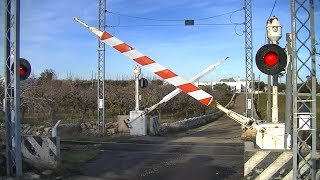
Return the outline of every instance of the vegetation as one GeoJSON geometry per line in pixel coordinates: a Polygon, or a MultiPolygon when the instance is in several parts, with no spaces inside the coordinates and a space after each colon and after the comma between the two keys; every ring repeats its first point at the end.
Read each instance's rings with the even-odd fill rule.
{"type": "MultiPolygon", "coordinates": [[[[22,123],[28,123],[36,125],[50,125],[55,124],[57,120],[63,120],[63,123],[70,123],[95,120],[97,115],[97,88],[95,82],[88,80],[69,79],[61,80],[58,79],[53,69],[48,69],[41,73],[39,77],[32,76],[28,79],[21,82],[21,115],[22,123]]],[[[129,111],[133,110],[135,105],[134,96],[134,80],[107,80],[105,83],[105,113],[107,118],[111,118],[120,115],[128,115],[129,111]]],[[[163,119],[170,119],[185,118],[203,115],[212,112],[212,108],[203,106],[197,101],[188,95],[181,93],[170,101],[152,113],[165,117],[163,119]]],[[[149,107],[158,102],[166,95],[175,89],[174,86],[164,83],[164,81],[156,79],[149,79],[149,86],[139,90],[142,97],[140,104],[142,109],[149,107]]],[[[229,101],[230,97],[224,96],[226,91],[223,87],[217,87],[218,91],[213,91],[211,87],[201,87],[214,96],[222,105],[229,101]]],[[[1,98],[4,98],[4,90],[1,86],[0,91],[1,98]]],[[[0,121],[3,121],[3,111],[0,121]]]]}
{"type": "MultiPolygon", "coordinates": [[[[266,119],[267,111],[267,94],[265,93],[261,94],[259,94],[259,101],[257,102],[257,106],[258,110],[261,115],[261,117],[264,121],[266,119]]],[[[284,122],[285,116],[285,109],[286,99],[284,94],[279,94],[278,97],[279,115],[279,120],[283,122],[284,122]]],[[[316,113],[317,111],[317,117],[320,117],[320,96],[317,96],[317,108],[316,113]]],[[[256,102],[258,99],[257,94],[256,96],[256,102]]],[[[320,121],[317,122],[320,123],[320,121]]],[[[319,125],[318,127],[320,127],[319,125]]],[[[272,98],[271,99],[272,101],[272,98]]]]}
{"type": "Polygon", "coordinates": [[[79,146],[78,148],[74,148],[70,150],[61,152],[61,159],[59,168],[55,170],[55,176],[63,176],[65,177],[73,174],[73,169],[77,166],[86,162],[94,158],[99,154],[99,150],[96,148],[89,147],[91,148],[89,148],[85,146],[79,146]]]}

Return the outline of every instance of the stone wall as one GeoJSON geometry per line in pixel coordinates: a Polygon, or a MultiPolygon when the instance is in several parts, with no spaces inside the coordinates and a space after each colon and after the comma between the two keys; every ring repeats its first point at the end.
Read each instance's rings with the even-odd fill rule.
{"type": "MultiPolygon", "coordinates": [[[[168,133],[180,131],[198,127],[208,123],[216,120],[224,114],[223,112],[219,111],[217,112],[212,114],[200,116],[198,117],[194,117],[170,123],[164,123],[159,126],[158,135],[164,135],[168,133]]],[[[230,108],[232,108],[233,107],[236,95],[237,94],[234,94],[229,102],[225,107],[230,108]]]]}

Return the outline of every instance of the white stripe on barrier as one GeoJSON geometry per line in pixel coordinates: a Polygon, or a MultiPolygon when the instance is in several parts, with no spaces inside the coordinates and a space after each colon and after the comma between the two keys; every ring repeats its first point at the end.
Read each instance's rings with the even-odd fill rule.
{"type": "Polygon", "coordinates": [[[124,43],[124,42],[117,38],[113,37],[109,38],[101,41],[103,42],[112,45],[110,46],[114,46],[124,43]]]}
{"type": "Polygon", "coordinates": [[[189,94],[193,97],[197,99],[201,99],[208,98],[208,96],[205,96],[207,95],[202,93],[198,90],[196,91],[191,92],[187,93],[189,94]]]}
{"type": "Polygon", "coordinates": [[[158,72],[159,71],[166,70],[166,68],[157,63],[154,63],[150,64],[143,66],[145,67],[153,72],[158,72]]]}
{"type": "Polygon", "coordinates": [[[130,58],[131,59],[135,59],[145,56],[143,54],[138,51],[134,49],[123,53],[122,54],[130,58]]]}
{"type": "Polygon", "coordinates": [[[244,168],[244,177],[248,175],[264,158],[271,152],[269,151],[259,151],[253,155],[246,163],[245,161],[244,168]]]}
{"type": "Polygon", "coordinates": [[[176,76],[171,78],[165,79],[165,80],[169,82],[171,84],[175,86],[179,86],[186,83],[186,81],[180,77],[178,76],[176,76]]]}
{"type": "Polygon", "coordinates": [[[290,152],[284,152],[263,171],[255,180],[263,180],[271,178],[274,174],[288,162],[292,157],[292,153],[290,152]]]}

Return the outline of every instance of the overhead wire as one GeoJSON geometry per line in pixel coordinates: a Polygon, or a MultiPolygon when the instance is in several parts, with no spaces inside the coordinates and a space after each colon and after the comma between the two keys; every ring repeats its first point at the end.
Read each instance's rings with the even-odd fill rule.
{"type": "MultiPolygon", "coordinates": [[[[151,18],[135,16],[124,14],[122,13],[114,12],[106,10],[107,13],[113,14],[119,16],[123,16],[125,17],[139,19],[151,21],[160,21],[164,22],[165,21],[169,22],[176,21],[184,21],[187,19],[161,19],[151,18]]],[[[206,20],[222,16],[229,14],[234,14],[236,12],[243,10],[243,8],[239,8],[241,9],[236,9],[236,10],[220,14],[206,17],[202,18],[197,18],[191,20],[198,21],[206,20]]]]}
{"type": "MultiPolygon", "coordinates": [[[[273,4],[273,6],[270,13],[269,18],[268,17],[267,22],[271,17],[277,2],[277,0],[275,0],[273,4]]],[[[268,39],[267,36],[267,31],[265,34],[265,43],[263,44],[266,44],[268,40],[266,39],[268,39]]]]}
{"type": "Polygon", "coordinates": [[[271,11],[268,19],[270,19],[273,12],[276,4],[277,2],[277,0],[275,0],[271,11]]]}
{"type": "MultiPolygon", "coordinates": [[[[242,31],[242,34],[238,33],[237,31],[237,27],[240,25],[245,25],[245,22],[241,23],[235,23],[234,30],[235,34],[239,36],[242,36],[244,33],[244,31],[242,31]]],[[[237,11],[233,12],[232,12],[229,17],[229,19],[230,23],[234,23],[232,20],[232,18],[233,14],[237,11]]],[[[242,8],[241,9],[241,10],[245,10],[245,7],[244,7],[242,8]]]]}
{"type": "MultiPolygon", "coordinates": [[[[164,26],[162,27],[176,26],[180,26],[184,25],[185,26],[184,24],[141,24],[137,25],[119,25],[115,26],[111,25],[107,25],[107,27],[113,28],[122,27],[159,27],[164,26]]],[[[198,24],[195,24],[191,26],[217,26],[234,25],[242,25],[242,23],[202,23],[198,24]]]]}

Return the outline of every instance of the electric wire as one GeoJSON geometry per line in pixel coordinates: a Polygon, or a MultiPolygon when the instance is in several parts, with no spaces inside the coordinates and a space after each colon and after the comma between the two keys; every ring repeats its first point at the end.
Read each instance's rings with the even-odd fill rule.
{"type": "Polygon", "coordinates": [[[277,2],[277,0],[275,0],[271,11],[268,19],[270,19],[273,12],[276,4],[277,2]]]}
{"type": "MultiPolygon", "coordinates": [[[[243,29],[242,34],[238,33],[237,31],[237,27],[240,25],[245,25],[245,22],[241,23],[236,23],[232,21],[232,17],[236,11],[234,12],[232,12],[229,17],[229,19],[230,23],[234,23],[235,24],[234,29],[235,34],[239,36],[243,36],[244,35],[244,31],[243,29]]],[[[245,7],[242,7],[244,8],[240,8],[243,10],[245,10],[245,7]]]]}
{"type": "MultiPolygon", "coordinates": [[[[187,26],[184,24],[140,24],[136,25],[118,25],[114,26],[112,25],[108,25],[105,27],[113,28],[130,27],[161,27],[178,26],[187,26]]],[[[201,24],[187,25],[190,26],[222,26],[237,25],[241,25],[244,23],[199,23],[201,24]]]]}
{"type": "MultiPolygon", "coordinates": [[[[277,2],[277,0],[275,0],[272,8],[268,19],[267,22],[271,17],[277,2]]],[[[268,40],[267,35],[267,31],[265,34],[265,43],[263,44],[266,44],[268,40]]]]}
{"type": "MultiPolygon", "coordinates": [[[[187,19],[161,19],[151,18],[135,16],[125,14],[116,12],[114,12],[106,10],[107,13],[112,14],[119,16],[123,16],[125,17],[139,19],[151,21],[160,21],[164,22],[165,21],[169,22],[176,21],[184,21],[187,19]]],[[[241,11],[244,9],[242,8],[238,9],[233,11],[220,14],[206,17],[202,18],[199,18],[193,19],[191,20],[197,21],[206,20],[222,16],[229,14],[232,14],[236,12],[241,11]]]]}

